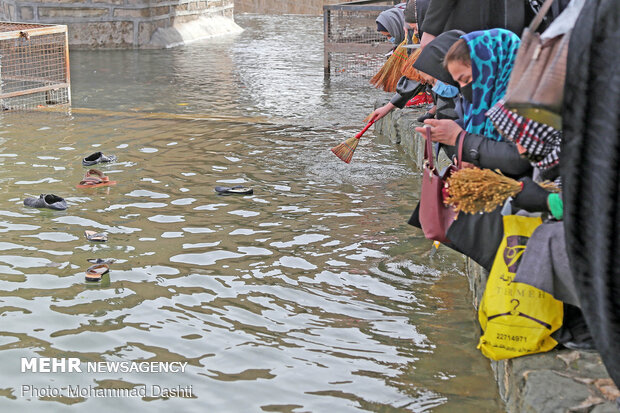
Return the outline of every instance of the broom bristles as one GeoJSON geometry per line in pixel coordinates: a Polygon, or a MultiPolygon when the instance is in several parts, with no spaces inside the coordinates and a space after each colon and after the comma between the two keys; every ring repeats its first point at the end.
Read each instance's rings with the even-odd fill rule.
{"type": "Polygon", "coordinates": [[[351,160],[353,155],[353,154],[357,147],[360,139],[354,137],[346,140],[342,143],[330,149],[338,158],[349,164],[351,160]]]}
{"type": "Polygon", "coordinates": [[[448,205],[453,205],[457,211],[461,211],[471,214],[482,212],[491,212],[500,205],[504,203],[508,197],[517,195],[521,190],[521,185],[519,182],[488,169],[468,168],[457,171],[448,178],[448,191],[449,195],[445,201],[448,205]]]}
{"type": "Polygon", "coordinates": [[[420,75],[419,71],[412,66],[416,61],[420,54],[423,49],[417,49],[412,53],[403,65],[401,71],[403,76],[406,76],[408,79],[422,83],[424,81],[420,75]]]}
{"type": "MultiPolygon", "coordinates": [[[[454,206],[457,211],[461,211],[472,214],[482,212],[491,212],[504,203],[509,197],[517,195],[522,189],[521,183],[505,176],[500,171],[495,172],[489,169],[465,168],[454,173],[447,179],[449,196],[444,200],[448,204],[454,206]]],[[[550,182],[539,183],[540,186],[549,191],[554,192],[559,191],[559,188],[550,182]]]]}
{"type": "Polygon", "coordinates": [[[403,46],[407,42],[403,41],[396,49],[388,59],[379,71],[370,81],[371,84],[378,88],[382,88],[385,92],[395,92],[398,81],[402,75],[401,71],[402,65],[407,59],[407,51],[403,46]]]}

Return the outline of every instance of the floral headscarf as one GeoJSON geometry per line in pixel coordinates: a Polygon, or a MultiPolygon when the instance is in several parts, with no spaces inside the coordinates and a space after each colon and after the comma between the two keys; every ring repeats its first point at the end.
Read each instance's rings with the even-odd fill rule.
{"type": "Polygon", "coordinates": [[[510,31],[503,29],[492,29],[490,30],[478,31],[467,34],[461,37],[465,40],[469,48],[471,56],[473,101],[465,114],[465,124],[467,132],[481,135],[497,141],[504,140],[494,127],[492,123],[484,114],[499,101],[505,94],[509,79],[520,42],[519,37],[510,31]]]}

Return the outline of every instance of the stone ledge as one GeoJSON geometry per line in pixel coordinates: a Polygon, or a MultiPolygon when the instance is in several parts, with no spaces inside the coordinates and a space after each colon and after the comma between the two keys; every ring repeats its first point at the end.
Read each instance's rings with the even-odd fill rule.
{"type": "MultiPolygon", "coordinates": [[[[615,401],[620,395],[608,375],[598,353],[564,349],[497,362],[491,361],[501,398],[505,403],[506,411],[512,413],[533,412],[610,413],[619,411],[615,401]]],[[[376,123],[374,129],[376,134],[386,137],[394,144],[400,144],[404,151],[413,161],[417,168],[421,169],[424,145],[424,139],[413,130],[420,125],[415,119],[422,114],[423,110],[407,109],[395,110],[376,123]]],[[[484,269],[472,261],[467,259],[466,270],[472,294],[473,305],[477,308],[483,292],[488,274],[484,269]]],[[[376,101],[375,108],[384,105],[388,101],[376,101]]]]}

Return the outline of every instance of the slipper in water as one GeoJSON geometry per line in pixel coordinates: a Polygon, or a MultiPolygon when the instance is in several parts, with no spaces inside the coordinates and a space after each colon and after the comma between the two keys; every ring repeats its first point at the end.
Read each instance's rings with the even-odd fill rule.
{"type": "Polygon", "coordinates": [[[87,178],[83,179],[80,183],[76,185],[76,188],[81,189],[101,187],[115,185],[117,181],[108,181],[104,182],[98,178],[91,177],[93,178],[87,178]]]}
{"type": "Polygon", "coordinates": [[[85,279],[89,282],[96,282],[100,281],[103,275],[109,272],[109,266],[106,264],[97,264],[90,267],[86,270],[86,274],[85,279]]]}
{"type": "Polygon", "coordinates": [[[239,186],[229,187],[225,187],[217,186],[216,185],[215,190],[218,194],[223,195],[235,194],[248,195],[253,194],[253,189],[249,187],[239,186]]]}
{"type": "Polygon", "coordinates": [[[104,175],[101,171],[94,169],[90,169],[85,175],[83,180],[75,187],[78,188],[91,188],[107,186],[115,185],[118,182],[114,181],[110,181],[108,177],[104,175]]]}
{"type": "Polygon", "coordinates": [[[26,198],[23,202],[25,206],[39,208],[47,208],[57,210],[66,210],[67,206],[66,202],[63,198],[53,194],[42,194],[38,198],[30,197],[26,198]]]}
{"type": "Polygon", "coordinates": [[[107,240],[107,235],[105,232],[97,233],[96,231],[86,230],[85,229],[84,233],[86,237],[89,241],[98,242],[106,242],[107,240]]]}
{"type": "Polygon", "coordinates": [[[85,166],[89,166],[94,165],[100,163],[113,162],[117,160],[117,157],[114,155],[105,155],[101,152],[96,152],[82,159],[82,164],[85,166]]]}
{"type": "Polygon", "coordinates": [[[89,169],[85,174],[85,178],[92,178],[90,177],[98,178],[102,181],[104,182],[108,182],[109,178],[103,174],[104,173],[96,169],[89,169]]]}

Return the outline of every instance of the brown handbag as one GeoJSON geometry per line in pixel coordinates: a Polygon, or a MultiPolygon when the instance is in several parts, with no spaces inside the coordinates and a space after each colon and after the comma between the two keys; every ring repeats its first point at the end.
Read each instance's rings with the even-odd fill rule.
{"type": "Polygon", "coordinates": [[[420,196],[419,219],[422,229],[426,238],[441,242],[447,242],[446,232],[456,217],[456,213],[452,207],[448,206],[444,203],[444,190],[447,178],[454,172],[462,168],[462,154],[465,131],[461,132],[458,147],[456,161],[451,164],[441,177],[435,168],[431,137],[430,127],[426,127],[426,134],[423,167],[422,187],[420,196]]]}
{"type": "Polygon", "coordinates": [[[504,99],[506,107],[520,115],[538,122],[546,124],[556,129],[561,129],[561,116],[570,32],[543,41],[536,31],[554,0],[546,0],[539,12],[528,27],[524,29],[519,48],[504,99]]]}

